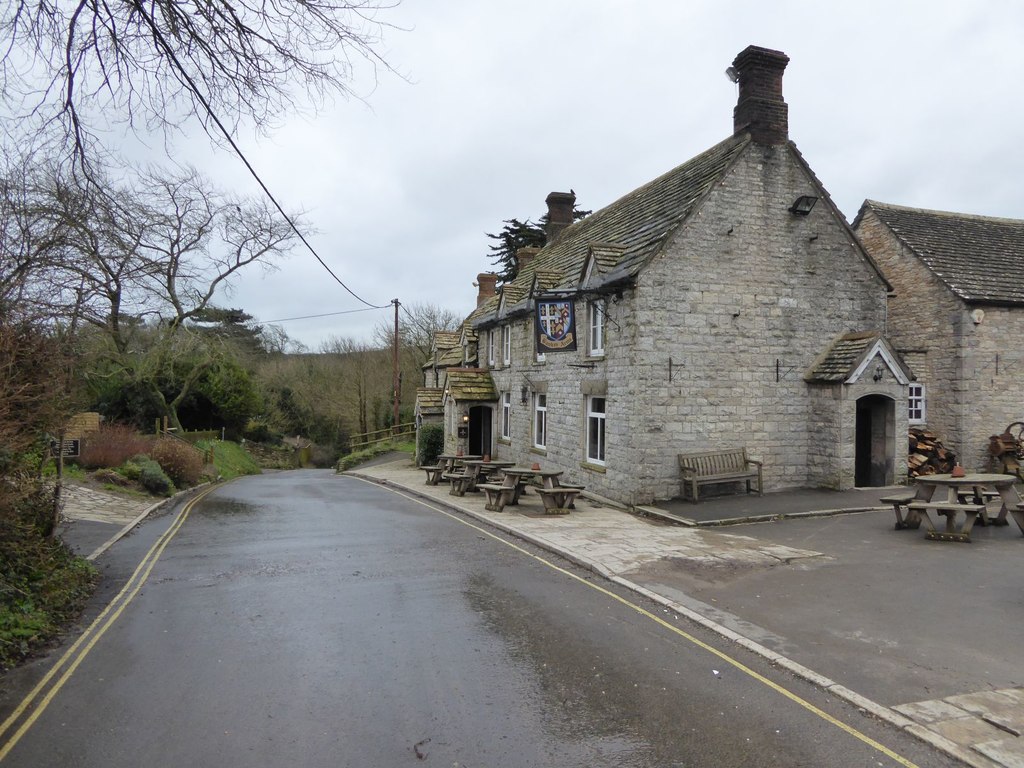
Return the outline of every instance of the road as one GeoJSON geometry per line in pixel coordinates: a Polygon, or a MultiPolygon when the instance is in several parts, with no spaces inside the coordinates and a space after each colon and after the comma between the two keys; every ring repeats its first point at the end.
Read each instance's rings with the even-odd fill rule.
{"type": "Polygon", "coordinates": [[[598,577],[444,509],[366,482],[325,471],[297,471],[243,478],[147,523],[103,557],[104,585],[88,617],[97,619],[75,648],[69,644],[7,680],[1,702],[0,764],[6,766],[166,767],[345,766],[368,768],[413,765],[509,768],[520,766],[940,766],[950,762],[908,737],[598,577]]]}

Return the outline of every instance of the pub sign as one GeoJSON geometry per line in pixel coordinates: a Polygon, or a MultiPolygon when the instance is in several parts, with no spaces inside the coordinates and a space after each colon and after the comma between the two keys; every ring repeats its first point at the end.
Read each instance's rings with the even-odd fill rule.
{"type": "Polygon", "coordinates": [[[558,300],[537,300],[536,305],[536,350],[539,355],[549,352],[570,351],[576,350],[576,335],[574,305],[572,300],[556,299],[558,300]]]}

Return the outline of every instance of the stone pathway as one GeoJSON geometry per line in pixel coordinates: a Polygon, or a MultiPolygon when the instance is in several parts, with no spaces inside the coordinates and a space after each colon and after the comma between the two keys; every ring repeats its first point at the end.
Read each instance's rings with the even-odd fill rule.
{"type": "Polygon", "coordinates": [[[125,525],[134,520],[146,509],[156,504],[159,500],[151,497],[133,497],[104,491],[80,485],[64,485],[64,516],[67,520],[76,521],[81,520],[125,525]]]}

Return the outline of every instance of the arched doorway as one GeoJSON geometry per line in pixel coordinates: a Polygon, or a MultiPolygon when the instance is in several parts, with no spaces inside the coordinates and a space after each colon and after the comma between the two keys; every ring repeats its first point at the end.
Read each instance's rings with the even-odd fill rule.
{"type": "Polygon", "coordinates": [[[492,455],[492,408],[488,406],[476,406],[469,409],[470,422],[469,420],[468,453],[474,455],[492,455]]]}
{"type": "Polygon", "coordinates": [[[856,428],[855,483],[856,487],[880,487],[893,484],[895,476],[895,402],[892,398],[882,395],[869,395],[856,400],[856,428]]]}

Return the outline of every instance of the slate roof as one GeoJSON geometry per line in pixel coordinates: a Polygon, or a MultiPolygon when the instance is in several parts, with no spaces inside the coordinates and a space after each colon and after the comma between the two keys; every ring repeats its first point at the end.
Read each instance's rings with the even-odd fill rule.
{"type": "Polygon", "coordinates": [[[446,350],[459,345],[460,333],[457,331],[436,331],[434,335],[434,342],[438,350],[446,350]]]}
{"type": "MultiPolygon", "coordinates": [[[[444,351],[438,358],[437,367],[441,368],[461,365],[463,362],[463,350],[461,346],[455,346],[444,351]]],[[[432,367],[432,363],[429,362],[423,366],[426,368],[432,367]]]]}
{"type": "Polygon", "coordinates": [[[440,388],[421,388],[416,388],[416,406],[421,413],[432,414],[443,413],[443,400],[444,390],[440,388]]]}
{"type": "MultiPolygon", "coordinates": [[[[509,300],[527,298],[536,273],[539,285],[543,290],[577,285],[587,258],[593,252],[606,283],[633,277],[645,263],[658,252],[679,226],[691,214],[750,141],[749,133],[735,135],[587,217],[567,227],[555,242],[546,246],[520,271],[515,280],[503,287],[509,300]]],[[[470,315],[470,322],[478,326],[493,318],[497,306],[489,300],[470,315]]],[[[512,301],[506,300],[506,310],[512,308],[512,301]]]]}
{"type": "Polygon", "coordinates": [[[806,372],[803,379],[809,382],[845,382],[874,350],[877,343],[884,347],[884,351],[900,369],[906,379],[911,380],[915,377],[895,351],[878,332],[855,332],[845,334],[834,341],[806,372]]]}
{"type": "Polygon", "coordinates": [[[858,214],[854,227],[870,209],[895,236],[909,250],[957,296],[967,303],[1010,305],[1024,305],[1024,220],[997,218],[897,206],[866,200],[858,214]]]}
{"type": "Polygon", "coordinates": [[[447,378],[446,393],[458,402],[471,401],[498,401],[498,395],[489,372],[481,369],[456,368],[448,371],[447,378]]]}

